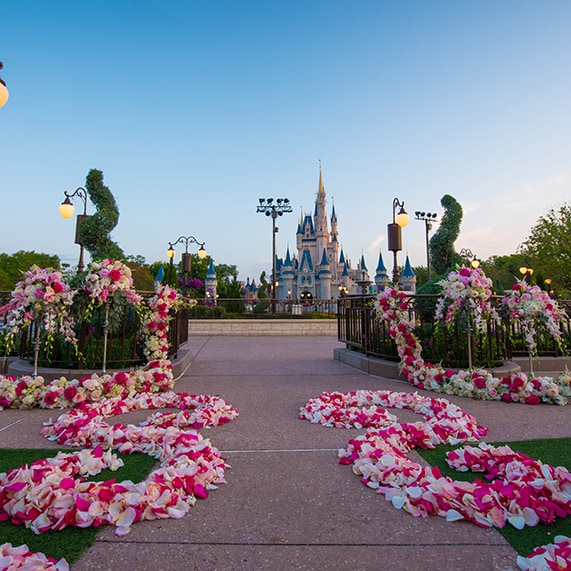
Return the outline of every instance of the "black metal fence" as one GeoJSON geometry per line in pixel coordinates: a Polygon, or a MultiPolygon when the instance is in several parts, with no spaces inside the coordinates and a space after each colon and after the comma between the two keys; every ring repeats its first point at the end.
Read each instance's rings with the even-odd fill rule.
{"type": "MultiPolygon", "coordinates": [[[[491,319],[483,322],[479,328],[471,315],[460,315],[449,327],[433,318],[438,295],[412,295],[407,297],[409,317],[415,324],[414,332],[423,347],[422,355],[425,360],[451,367],[464,367],[470,364],[481,367],[498,366],[502,362],[518,356],[528,356],[525,334],[516,320],[503,320],[498,323],[491,319]]],[[[348,296],[338,301],[338,339],[354,350],[371,356],[393,361],[399,361],[396,345],[389,334],[386,323],[377,319],[374,307],[375,296],[348,296]]],[[[571,345],[571,322],[568,318],[560,324],[563,336],[563,350],[546,331],[540,330],[536,337],[539,356],[558,356],[569,353],[571,345]]],[[[571,316],[571,302],[565,300],[558,303],[566,310],[567,316],[571,316]]],[[[496,296],[492,300],[499,311],[502,297],[496,296]]]]}
{"type": "Polygon", "coordinates": [[[211,299],[197,300],[197,304],[190,309],[189,315],[191,319],[207,319],[238,318],[242,319],[279,318],[305,319],[316,317],[335,317],[337,313],[337,300],[319,300],[297,299],[292,298],[271,300],[269,298],[250,300],[242,298],[228,298],[218,297],[215,301],[211,299]],[[276,310],[272,312],[272,303],[276,310]]]}
{"type": "MultiPolygon", "coordinates": [[[[44,336],[39,355],[39,366],[70,369],[100,369],[103,363],[105,310],[103,306],[94,310],[87,321],[78,321],[76,327],[77,349],[60,335],[56,334],[48,343],[44,336]]],[[[106,368],[112,369],[141,367],[147,360],[144,353],[145,339],[140,316],[136,309],[131,304],[113,301],[108,323],[108,339],[106,353],[106,368]]],[[[179,348],[188,338],[188,307],[183,307],[176,311],[172,309],[168,335],[169,357],[176,358],[179,348]]],[[[14,353],[21,358],[33,362],[37,323],[34,323],[19,335],[14,353]]],[[[153,292],[139,292],[144,299],[151,297],[153,292]]],[[[9,301],[9,296],[5,296],[4,302],[9,301]]]]}

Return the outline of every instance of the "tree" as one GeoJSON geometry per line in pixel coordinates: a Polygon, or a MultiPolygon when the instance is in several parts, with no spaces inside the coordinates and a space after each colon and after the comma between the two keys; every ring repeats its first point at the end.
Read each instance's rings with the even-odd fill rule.
{"type": "Polygon", "coordinates": [[[27,271],[34,265],[44,268],[53,268],[57,270],[61,269],[61,264],[58,256],[41,253],[37,253],[34,251],[25,251],[21,250],[11,255],[4,253],[0,253],[0,290],[5,291],[12,291],[15,287],[16,283],[22,279],[23,273],[27,271]]]}
{"type": "Polygon", "coordinates": [[[432,262],[434,273],[437,275],[445,275],[457,265],[463,265],[463,260],[454,248],[454,244],[459,235],[463,213],[461,205],[451,195],[444,195],[441,200],[441,205],[444,207],[445,211],[438,229],[430,240],[430,258],[432,262]]]}
{"type": "Polygon", "coordinates": [[[230,290],[231,290],[230,285],[235,282],[237,283],[237,277],[238,273],[236,265],[222,264],[217,264],[215,267],[218,285],[217,289],[219,296],[228,298],[235,297],[240,297],[240,291],[237,296],[231,295],[230,290]]]}
{"type": "Polygon", "coordinates": [[[523,257],[519,254],[512,254],[501,256],[493,256],[482,262],[481,266],[486,276],[493,281],[495,294],[501,295],[506,291],[510,290],[513,285],[517,280],[523,278],[518,269],[523,266],[523,257]]]}
{"type": "Polygon", "coordinates": [[[559,296],[568,296],[571,292],[571,203],[565,203],[557,210],[552,208],[546,215],[539,218],[537,223],[531,230],[529,237],[521,244],[518,250],[523,257],[526,266],[533,268],[536,275],[539,273],[547,279],[551,279],[551,286],[559,296]]]}
{"type": "Polygon", "coordinates": [[[125,255],[123,251],[109,236],[112,230],[116,227],[119,217],[119,211],[113,195],[107,186],[103,185],[103,172],[96,169],[91,169],[86,178],[86,189],[90,199],[96,208],[96,212],[81,222],[78,231],[81,242],[90,254],[93,261],[99,261],[106,258],[114,260],[125,260],[125,255]]]}

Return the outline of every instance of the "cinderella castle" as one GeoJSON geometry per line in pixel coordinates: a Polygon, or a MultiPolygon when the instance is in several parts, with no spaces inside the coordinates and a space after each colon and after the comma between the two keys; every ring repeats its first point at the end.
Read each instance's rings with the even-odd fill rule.
{"type": "MultiPolygon", "coordinates": [[[[276,258],[276,281],[278,285],[275,298],[282,300],[295,299],[306,301],[328,301],[352,294],[375,293],[385,288],[390,280],[380,252],[373,280],[368,271],[363,254],[356,267],[352,268],[351,261],[344,253],[339,241],[338,221],[334,205],[328,217],[326,194],[320,167],[318,188],[313,215],[309,214],[301,215],[296,231],[296,252],[292,253],[288,247],[284,258],[276,258]]],[[[407,256],[404,270],[401,274],[402,287],[406,291],[414,292],[416,288],[416,277],[411,267],[407,256]]],[[[256,285],[248,283],[245,287],[250,288],[245,297],[251,297],[256,285]]]]}

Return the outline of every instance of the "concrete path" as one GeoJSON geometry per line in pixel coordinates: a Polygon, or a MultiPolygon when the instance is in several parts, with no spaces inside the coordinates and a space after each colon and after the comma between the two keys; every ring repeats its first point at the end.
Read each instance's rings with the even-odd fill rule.
{"type": "MultiPolygon", "coordinates": [[[[333,349],[341,345],[332,337],[191,337],[190,342],[194,361],[175,387],[177,391],[218,395],[239,409],[240,417],[232,423],[203,432],[233,466],[226,474],[227,483],[211,493],[208,499],[198,502],[183,519],[136,523],[127,537],[118,538],[111,527],[102,531],[94,545],[74,567],[73,571],[112,570],[131,571],[182,570],[274,570],[278,569],[345,570],[428,570],[515,571],[517,555],[495,530],[484,530],[465,522],[447,523],[443,518],[417,518],[393,508],[382,496],[362,485],[349,466],[338,465],[337,450],[359,431],[328,429],[297,419],[299,407],[323,391],[367,389],[413,390],[408,383],[369,376],[333,360],[333,349]]],[[[453,397],[449,398],[490,429],[487,441],[571,436],[571,407],[512,405],[453,397]]],[[[0,430],[3,446],[47,447],[51,445],[38,434],[42,424],[54,411],[5,411],[0,412],[0,430]]],[[[404,420],[419,419],[408,411],[391,411],[404,420]]],[[[121,422],[141,420],[132,414],[116,418],[121,422]]]]}

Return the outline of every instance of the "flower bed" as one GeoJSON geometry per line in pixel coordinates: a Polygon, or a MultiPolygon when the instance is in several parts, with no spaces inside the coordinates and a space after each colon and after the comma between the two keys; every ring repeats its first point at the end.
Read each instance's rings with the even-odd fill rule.
{"type": "Polygon", "coordinates": [[[386,321],[389,334],[396,344],[400,361],[399,368],[404,377],[412,384],[421,389],[433,390],[438,392],[488,400],[502,400],[506,402],[519,402],[533,405],[543,403],[563,405],[568,403],[571,398],[571,374],[567,371],[555,379],[548,377],[529,377],[523,373],[511,375],[500,380],[486,370],[480,369],[465,371],[456,371],[426,362],[422,356],[422,348],[418,338],[413,334],[414,323],[409,317],[406,293],[390,288],[380,293],[375,303],[377,318],[386,321]]]}

